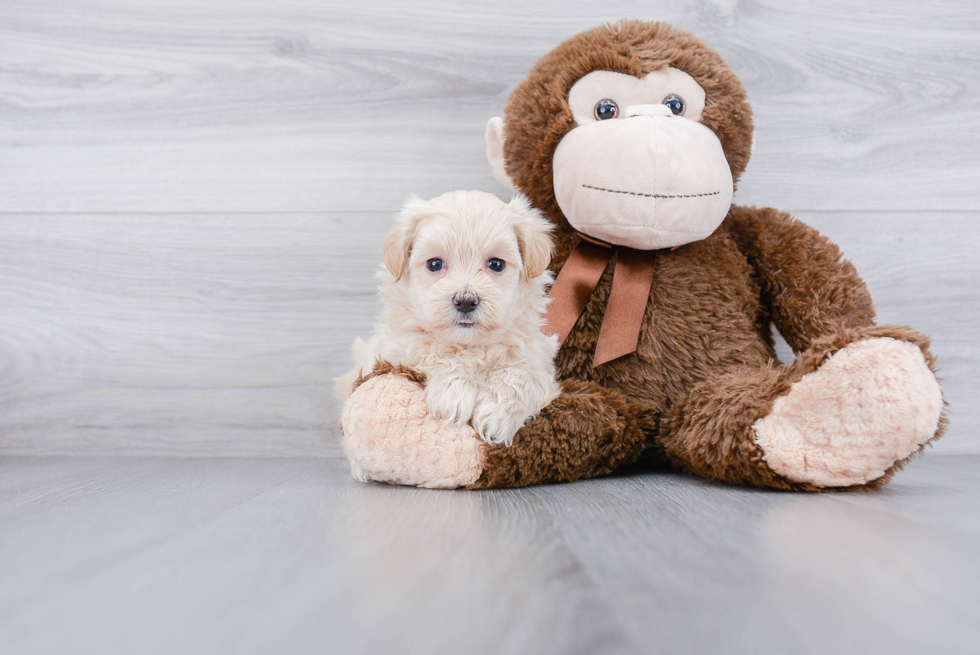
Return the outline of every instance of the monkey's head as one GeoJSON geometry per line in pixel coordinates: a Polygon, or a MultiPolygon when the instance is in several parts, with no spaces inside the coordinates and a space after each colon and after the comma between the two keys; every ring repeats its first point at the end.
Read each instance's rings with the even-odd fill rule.
{"type": "Polygon", "coordinates": [[[693,36],[664,23],[624,21],[591,29],[567,40],[538,61],[507,101],[504,118],[492,118],[487,128],[487,155],[499,181],[528,195],[535,206],[561,226],[564,218],[575,231],[609,243],[647,250],[678,246],[708,237],[724,219],[730,207],[736,181],[749,160],[753,130],[751,111],[743,86],[720,56],[693,36]]]}

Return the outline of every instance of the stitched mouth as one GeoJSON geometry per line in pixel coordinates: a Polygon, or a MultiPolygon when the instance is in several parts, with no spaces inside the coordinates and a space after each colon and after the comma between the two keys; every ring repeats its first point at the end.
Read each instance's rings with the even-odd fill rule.
{"type": "Polygon", "coordinates": [[[720,191],[716,191],[707,193],[691,194],[679,194],[675,195],[661,194],[654,194],[611,189],[582,184],[583,188],[610,193],[652,198],[674,199],[707,197],[710,196],[720,195],[720,191]]]}

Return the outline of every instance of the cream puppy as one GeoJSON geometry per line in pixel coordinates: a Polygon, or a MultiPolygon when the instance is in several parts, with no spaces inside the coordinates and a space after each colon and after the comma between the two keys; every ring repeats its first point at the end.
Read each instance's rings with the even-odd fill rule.
{"type": "Polygon", "coordinates": [[[369,343],[357,338],[354,345],[355,369],[337,380],[337,392],[343,404],[359,374],[370,372],[377,358],[415,368],[426,375],[425,395],[431,413],[455,422],[470,422],[486,443],[510,445],[519,428],[559,394],[553,359],[558,347],[557,340],[542,333],[547,285],[553,278],[546,268],[552,255],[551,226],[520,194],[506,204],[489,193],[458,190],[429,201],[410,199],[399,214],[395,226],[384,241],[381,294],[385,305],[379,325],[369,343]]]}

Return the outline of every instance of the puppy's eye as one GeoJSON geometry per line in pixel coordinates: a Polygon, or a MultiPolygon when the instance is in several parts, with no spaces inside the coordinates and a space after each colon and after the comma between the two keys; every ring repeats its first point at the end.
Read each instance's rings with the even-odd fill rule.
{"type": "Polygon", "coordinates": [[[594,116],[598,121],[616,118],[618,116],[619,110],[617,103],[610,99],[603,99],[596,104],[594,110],[594,116]]]}
{"type": "Polygon", "coordinates": [[[683,99],[679,96],[675,94],[671,94],[664,99],[662,103],[670,109],[674,115],[679,115],[683,113],[685,106],[683,99]]]}
{"type": "Polygon", "coordinates": [[[444,268],[444,261],[438,258],[434,258],[427,261],[427,269],[431,272],[438,272],[444,268]]]}
{"type": "Polygon", "coordinates": [[[492,258],[487,262],[487,266],[490,271],[498,273],[502,272],[505,268],[505,262],[498,258],[492,258]]]}

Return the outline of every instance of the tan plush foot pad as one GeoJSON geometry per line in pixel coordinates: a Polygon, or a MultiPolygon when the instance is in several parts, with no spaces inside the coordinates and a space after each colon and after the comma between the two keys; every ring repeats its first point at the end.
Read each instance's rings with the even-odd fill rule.
{"type": "Polygon", "coordinates": [[[388,374],[370,378],[357,387],[345,405],[342,418],[342,425],[355,477],[429,488],[455,488],[468,486],[476,482],[482,471],[481,454],[484,445],[470,425],[455,425],[429,415],[422,387],[416,382],[401,376],[388,374]]]}
{"type": "Polygon", "coordinates": [[[753,424],[757,444],[763,449],[765,462],[776,472],[793,481],[810,483],[822,487],[839,487],[864,484],[881,476],[895,463],[911,455],[937,433],[943,403],[940,386],[918,347],[913,344],[889,338],[875,338],[851,344],[837,352],[818,368],[793,384],[789,393],[775,400],[772,413],[753,424]]]}

